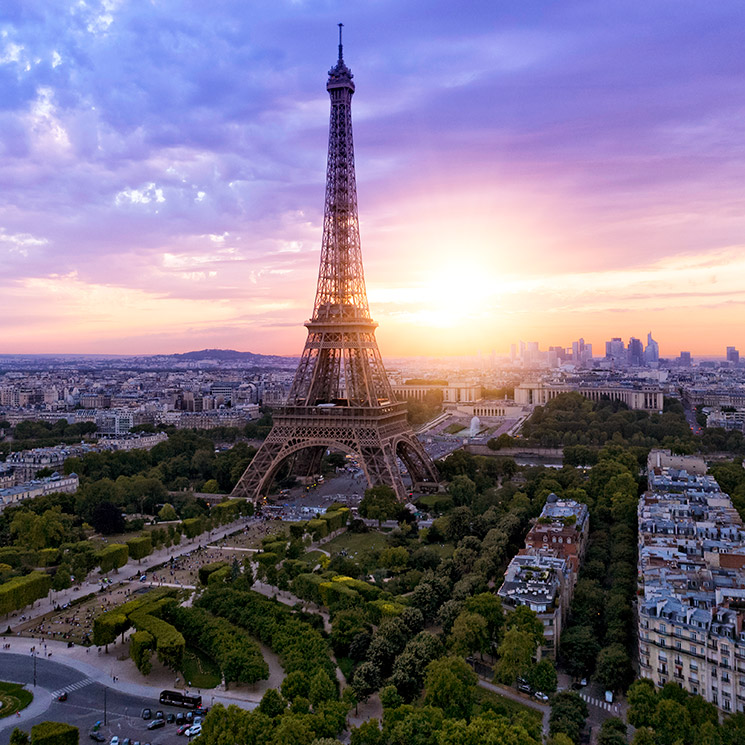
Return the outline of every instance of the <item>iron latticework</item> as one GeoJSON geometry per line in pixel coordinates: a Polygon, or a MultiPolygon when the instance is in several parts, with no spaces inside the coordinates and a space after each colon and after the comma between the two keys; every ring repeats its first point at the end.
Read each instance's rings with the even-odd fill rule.
{"type": "Polygon", "coordinates": [[[394,488],[400,499],[406,497],[397,459],[406,463],[414,488],[433,488],[438,484],[435,467],[407,423],[405,405],[395,400],[375,338],[376,323],[371,319],[366,293],[360,243],[351,113],[351,99],[355,89],[352,73],[343,61],[340,26],[339,55],[336,65],[330,70],[327,86],[331,101],[330,125],[323,236],[318,282],[312,318],[306,324],[308,336],[286,406],[275,414],[275,425],[233,491],[234,496],[257,498],[268,489],[282,464],[289,460],[294,473],[305,476],[317,473],[325,449],[339,449],[357,457],[370,485],[386,484],[394,488]]]}

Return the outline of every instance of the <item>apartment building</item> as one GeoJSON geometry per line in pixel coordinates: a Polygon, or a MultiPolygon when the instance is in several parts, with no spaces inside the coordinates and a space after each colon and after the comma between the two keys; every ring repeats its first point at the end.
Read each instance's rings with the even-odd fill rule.
{"type": "Polygon", "coordinates": [[[638,510],[639,526],[638,576],[640,585],[638,622],[640,675],[651,679],[659,686],[675,681],[691,693],[699,694],[725,712],[745,711],[745,530],[743,524],[728,495],[723,494],[713,476],[694,473],[679,467],[652,465],[649,471],[649,489],[640,499],[638,510]]]}

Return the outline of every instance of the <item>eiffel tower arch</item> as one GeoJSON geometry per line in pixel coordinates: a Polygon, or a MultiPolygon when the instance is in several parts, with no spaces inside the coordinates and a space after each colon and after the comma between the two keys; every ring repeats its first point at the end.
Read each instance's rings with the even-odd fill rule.
{"type": "Polygon", "coordinates": [[[289,461],[295,475],[317,474],[325,449],[339,450],[356,456],[370,485],[390,485],[401,500],[408,495],[398,464],[404,462],[414,489],[435,490],[439,479],[435,466],[407,423],[405,404],[395,400],[375,338],[376,323],[371,319],[367,300],[360,243],[351,112],[351,99],[355,89],[352,73],[344,62],[340,27],[338,63],[330,70],[327,86],[331,102],[324,222],[318,283],[312,318],[304,324],[309,332],[286,405],[275,413],[273,428],[234,489],[233,496],[257,499],[268,490],[281,466],[289,461]]]}

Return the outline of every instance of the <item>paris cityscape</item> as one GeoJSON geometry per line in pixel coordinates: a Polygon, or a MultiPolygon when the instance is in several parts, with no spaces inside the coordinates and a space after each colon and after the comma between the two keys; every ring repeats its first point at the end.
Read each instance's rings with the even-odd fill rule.
{"type": "Polygon", "coordinates": [[[729,0],[711,8],[652,3],[475,5],[471,12],[440,2],[361,3],[191,4],[94,0],[53,4],[10,2],[0,17],[0,79],[4,88],[0,305],[0,608],[5,614],[0,661],[0,745],[179,745],[572,745],[742,745],[745,733],[745,354],[742,361],[741,141],[743,8],[729,0]]]}

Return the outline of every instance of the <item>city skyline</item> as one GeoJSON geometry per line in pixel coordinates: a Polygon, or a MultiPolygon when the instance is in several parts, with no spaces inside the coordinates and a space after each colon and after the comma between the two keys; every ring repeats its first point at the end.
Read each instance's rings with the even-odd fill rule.
{"type": "Polygon", "coordinates": [[[384,357],[505,352],[519,337],[546,346],[585,336],[600,357],[604,341],[654,331],[663,355],[723,356],[726,346],[741,346],[736,324],[743,318],[742,177],[743,58],[737,52],[744,11],[740,3],[722,2],[712,9],[657,1],[641,6],[571,2],[548,9],[536,1],[505,9],[479,2],[468,15],[445,3],[387,2],[352,9],[335,2],[319,10],[295,2],[248,10],[236,1],[205,10],[166,1],[144,6],[105,0],[68,6],[67,14],[33,3],[9,3],[0,22],[0,75],[7,95],[3,110],[0,222],[0,250],[5,270],[0,281],[0,353],[166,353],[218,347],[294,356],[300,354],[313,299],[320,250],[328,118],[324,76],[336,57],[336,22],[345,22],[345,56],[357,82],[354,113],[362,246],[371,311],[384,357]]]}

